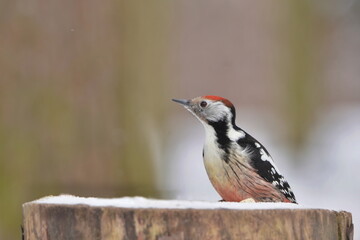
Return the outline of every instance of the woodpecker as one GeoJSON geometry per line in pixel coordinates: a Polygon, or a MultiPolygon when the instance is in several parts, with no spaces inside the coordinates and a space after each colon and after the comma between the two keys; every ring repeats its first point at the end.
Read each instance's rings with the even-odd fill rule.
{"type": "Polygon", "coordinates": [[[281,202],[296,203],[295,197],[288,183],[280,173],[273,161],[269,153],[261,143],[235,124],[235,108],[229,100],[218,96],[205,96],[193,98],[189,100],[179,99],[172,99],[173,101],[181,104],[195,116],[203,125],[205,129],[205,142],[203,150],[203,159],[207,174],[213,186],[224,201],[239,202],[281,202]]]}

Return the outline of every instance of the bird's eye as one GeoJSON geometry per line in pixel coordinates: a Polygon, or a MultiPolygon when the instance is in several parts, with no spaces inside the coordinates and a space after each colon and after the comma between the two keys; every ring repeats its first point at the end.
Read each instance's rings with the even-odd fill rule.
{"type": "Polygon", "coordinates": [[[200,104],[201,107],[204,108],[207,106],[207,102],[205,101],[201,101],[200,104]]]}

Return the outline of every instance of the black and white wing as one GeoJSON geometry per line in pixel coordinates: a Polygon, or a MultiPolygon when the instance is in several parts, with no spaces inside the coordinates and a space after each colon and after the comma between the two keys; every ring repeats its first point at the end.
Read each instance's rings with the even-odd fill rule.
{"type": "Polygon", "coordinates": [[[242,148],[247,150],[251,155],[251,163],[254,168],[262,178],[274,185],[287,199],[293,203],[297,203],[296,202],[295,196],[288,183],[285,179],[280,173],[276,167],[270,155],[263,145],[262,145],[255,139],[249,134],[245,133],[244,137],[237,140],[237,142],[242,148]]]}

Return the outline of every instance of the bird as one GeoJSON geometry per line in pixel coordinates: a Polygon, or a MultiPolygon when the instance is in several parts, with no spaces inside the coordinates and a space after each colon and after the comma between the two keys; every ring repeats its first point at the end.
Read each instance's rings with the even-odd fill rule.
{"type": "Polygon", "coordinates": [[[203,159],[206,171],[210,181],[224,202],[274,202],[297,203],[295,196],[288,183],[275,165],[269,153],[261,143],[235,124],[236,113],[234,105],[227,99],[219,96],[208,95],[191,99],[172,99],[173,101],[182,105],[196,117],[203,124],[205,131],[205,141],[203,151],[203,159]]]}

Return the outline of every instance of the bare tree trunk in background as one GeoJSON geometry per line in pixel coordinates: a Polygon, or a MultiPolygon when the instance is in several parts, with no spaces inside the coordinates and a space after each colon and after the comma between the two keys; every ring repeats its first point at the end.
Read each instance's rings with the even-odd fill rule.
{"type": "Polygon", "coordinates": [[[21,203],[46,195],[69,193],[75,195],[113,197],[124,195],[132,195],[157,196],[153,163],[161,140],[161,127],[165,102],[169,100],[166,92],[164,66],[166,62],[167,26],[167,2],[159,0],[147,1],[59,1],[45,2],[30,0],[28,1],[3,1],[0,6],[0,197],[2,204],[0,208],[0,239],[19,239],[21,216],[21,203]]]}
{"type": "Polygon", "coordinates": [[[317,109],[318,102],[321,98],[321,93],[318,88],[318,84],[316,75],[319,71],[320,66],[316,66],[317,49],[315,49],[318,33],[319,31],[318,26],[314,25],[315,20],[314,8],[311,1],[291,1],[287,3],[289,8],[287,12],[288,14],[286,23],[284,23],[285,41],[288,46],[286,61],[283,65],[285,74],[284,80],[285,82],[285,92],[284,96],[285,118],[288,119],[290,138],[291,142],[295,149],[300,148],[314,119],[315,115],[314,111],[317,109]]]}
{"type": "Polygon", "coordinates": [[[167,83],[170,82],[166,78],[166,47],[169,43],[168,28],[169,21],[168,16],[169,4],[166,0],[146,1],[141,0],[129,1],[123,0],[118,3],[117,7],[118,13],[116,22],[119,22],[120,38],[118,53],[118,82],[116,88],[116,94],[119,107],[117,111],[122,127],[122,132],[125,144],[120,153],[122,160],[120,164],[123,169],[121,179],[130,189],[126,190],[134,195],[147,193],[152,196],[156,193],[154,183],[154,165],[156,154],[162,144],[161,127],[165,122],[163,110],[170,98],[167,94],[167,83]]]}

